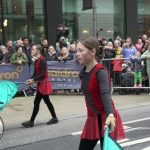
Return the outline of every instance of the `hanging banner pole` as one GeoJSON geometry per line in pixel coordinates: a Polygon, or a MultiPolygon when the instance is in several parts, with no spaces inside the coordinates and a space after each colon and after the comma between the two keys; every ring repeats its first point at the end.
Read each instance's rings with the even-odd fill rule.
{"type": "Polygon", "coordinates": [[[83,0],[83,7],[82,11],[86,10],[93,9],[93,37],[95,37],[96,39],[97,35],[97,21],[96,8],[97,10],[96,4],[96,0],[83,0]]]}

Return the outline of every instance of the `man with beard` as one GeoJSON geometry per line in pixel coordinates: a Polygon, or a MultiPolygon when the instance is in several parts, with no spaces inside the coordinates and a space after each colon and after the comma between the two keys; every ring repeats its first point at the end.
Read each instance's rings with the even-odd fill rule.
{"type": "Polygon", "coordinates": [[[43,49],[42,50],[44,56],[47,52],[48,54],[48,43],[47,39],[43,39],[41,42],[41,45],[43,49]]]}

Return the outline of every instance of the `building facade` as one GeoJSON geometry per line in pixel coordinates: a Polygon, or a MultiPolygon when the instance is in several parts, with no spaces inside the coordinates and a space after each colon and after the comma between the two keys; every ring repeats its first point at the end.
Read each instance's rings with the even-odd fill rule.
{"type": "MultiPolygon", "coordinates": [[[[68,37],[69,41],[73,40],[77,40],[79,38],[93,35],[93,13],[92,9],[88,10],[82,11],[83,4],[83,0],[0,0],[0,41],[3,45],[7,40],[12,40],[14,41],[24,36],[28,37],[29,39],[34,36],[36,41],[40,42],[41,38],[47,38],[50,44],[54,45],[56,40],[55,32],[58,24],[61,23],[68,28],[70,33],[68,37]]],[[[113,39],[119,35],[123,40],[126,36],[130,36],[135,43],[137,38],[143,35],[141,34],[146,34],[150,37],[150,21],[149,23],[150,15],[150,0],[96,0],[97,12],[97,29],[102,28],[103,30],[98,35],[109,39],[113,39]]]]}

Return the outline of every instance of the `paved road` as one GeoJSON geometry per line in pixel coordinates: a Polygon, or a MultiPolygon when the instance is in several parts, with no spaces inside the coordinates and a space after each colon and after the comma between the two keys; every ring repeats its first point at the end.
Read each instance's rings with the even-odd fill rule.
{"type": "MultiPolygon", "coordinates": [[[[79,135],[83,127],[86,118],[83,116],[71,118],[66,119],[62,119],[59,123],[59,124],[48,126],[44,123],[43,124],[39,124],[37,123],[34,128],[27,128],[27,129],[20,127],[6,130],[3,137],[0,141],[0,149],[2,149],[6,148],[6,150],[42,150],[40,149],[47,150],[77,150],[78,148],[79,142],[80,140],[79,135]]],[[[125,150],[150,150],[150,103],[142,103],[144,104],[133,105],[129,107],[125,107],[119,110],[123,119],[125,130],[126,130],[127,138],[126,140],[119,143],[124,147],[125,150]]],[[[99,150],[99,145],[98,143],[95,149],[95,150],[99,150]]]]}

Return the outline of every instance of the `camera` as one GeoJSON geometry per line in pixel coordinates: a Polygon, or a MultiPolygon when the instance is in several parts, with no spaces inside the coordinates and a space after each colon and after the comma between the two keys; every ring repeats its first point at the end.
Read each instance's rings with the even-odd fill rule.
{"type": "Polygon", "coordinates": [[[102,27],[101,29],[100,27],[97,32],[103,31],[102,27]]]}
{"type": "Polygon", "coordinates": [[[67,30],[69,29],[65,26],[63,26],[63,30],[67,30]]]}

